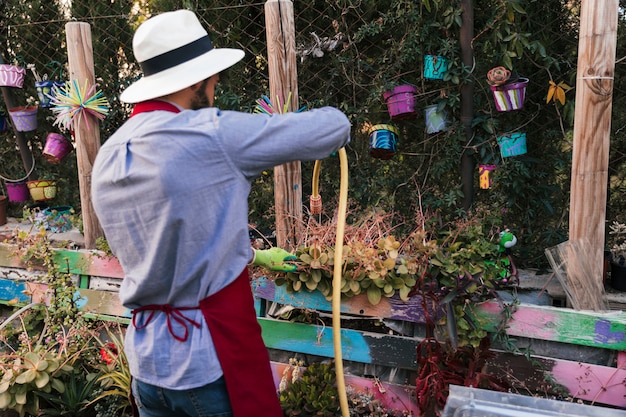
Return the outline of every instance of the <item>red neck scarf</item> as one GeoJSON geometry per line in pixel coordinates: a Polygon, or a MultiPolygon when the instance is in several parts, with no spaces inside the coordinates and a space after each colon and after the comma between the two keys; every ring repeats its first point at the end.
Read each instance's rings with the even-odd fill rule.
{"type": "Polygon", "coordinates": [[[159,100],[147,100],[149,101],[138,102],[134,107],[130,117],[132,117],[140,113],[162,110],[160,111],[169,111],[174,113],[178,113],[181,111],[178,107],[171,103],[159,100]]]}

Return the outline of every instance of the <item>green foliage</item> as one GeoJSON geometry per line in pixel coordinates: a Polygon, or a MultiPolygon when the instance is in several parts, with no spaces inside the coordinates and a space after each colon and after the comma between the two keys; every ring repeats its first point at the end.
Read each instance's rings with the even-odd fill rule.
{"type": "MultiPolygon", "coordinates": [[[[390,297],[396,294],[403,300],[408,300],[409,293],[417,282],[416,275],[425,269],[424,264],[427,259],[422,254],[417,252],[406,256],[400,256],[400,244],[392,235],[381,239],[374,245],[359,241],[354,241],[343,246],[343,257],[341,287],[342,296],[351,297],[366,292],[369,301],[374,305],[378,304],[383,296],[390,297]]],[[[288,292],[296,292],[305,289],[309,291],[318,290],[328,299],[332,298],[334,260],[334,247],[315,245],[309,247],[299,248],[296,252],[299,264],[299,271],[287,273],[286,277],[276,279],[277,285],[286,285],[288,292]]],[[[418,241],[418,237],[414,235],[413,240],[418,241]]]]}
{"type": "Polygon", "coordinates": [[[332,417],[338,415],[339,405],[339,400],[337,394],[336,379],[333,362],[327,362],[325,363],[315,363],[308,366],[300,378],[293,380],[284,390],[279,393],[279,399],[285,416],[290,417],[300,416],[307,417],[332,417]]]}
{"type": "Polygon", "coordinates": [[[92,402],[94,403],[103,402],[101,400],[114,399],[115,412],[125,414],[131,407],[130,403],[131,387],[131,375],[126,356],[123,347],[123,330],[119,325],[115,328],[107,328],[107,342],[97,338],[101,346],[100,353],[104,360],[102,367],[101,374],[97,380],[104,389],[92,402]]]}
{"type": "MultiPolygon", "coordinates": [[[[115,334],[106,324],[87,320],[77,307],[77,289],[66,259],[61,258],[44,230],[35,230],[21,231],[15,236],[16,256],[28,265],[46,271],[41,277],[47,287],[46,298],[50,304],[30,304],[20,309],[1,324],[0,368],[2,372],[0,383],[0,409],[14,410],[20,415],[76,416],[87,417],[94,416],[99,402],[109,396],[108,390],[123,390],[124,386],[116,378],[118,373],[128,375],[127,367],[123,354],[106,362],[101,350],[110,342],[101,340],[100,335],[103,331],[120,346],[119,329],[115,334]]],[[[124,410],[127,406],[118,400],[118,410],[124,410]]]]}
{"type": "MultiPolygon", "coordinates": [[[[499,233],[502,229],[500,216],[493,216],[488,212],[478,212],[458,218],[442,227],[435,219],[425,222],[424,226],[411,232],[407,236],[391,234],[399,230],[386,223],[391,217],[378,211],[353,220],[346,227],[346,236],[342,251],[341,280],[341,298],[348,298],[364,293],[372,305],[378,305],[384,297],[396,297],[406,302],[415,293],[451,310],[453,314],[443,317],[439,323],[428,323],[433,327],[438,324],[444,326],[455,345],[477,347],[487,334],[472,311],[477,302],[498,298],[497,289],[514,286],[516,282],[508,256],[499,250],[499,233]]],[[[335,248],[333,243],[334,235],[328,231],[336,225],[320,225],[309,223],[312,233],[296,250],[298,268],[296,272],[274,274],[275,285],[284,285],[289,293],[301,291],[320,291],[329,301],[333,294],[335,248]]]]}
{"type": "MultiPolygon", "coordinates": [[[[352,122],[352,143],[347,147],[351,175],[350,196],[356,206],[366,211],[375,206],[402,216],[398,223],[411,221],[421,207],[439,214],[445,222],[454,218],[470,197],[474,206],[506,211],[504,221],[519,233],[521,266],[546,266],[543,249],[562,241],[567,231],[567,218],[572,125],[575,91],[568,93],[567,104],[545,103],[550,81],[576,85],[578,4],[556,0],[541,2],[474,0],[473,63],[463,63],[461,47],[462,3],[439,0],[344,1],[346,0],[294,2],[298,67],[298,92],[300,104],[312,108],[333,104],[347,114],[352,122]],[[398,122],[399,137],[398,152],[392,160],[382,161],[369,158],[368,126],[390,122],[382,92],[400,82],[417,86],[416,105],[419,112],[427,105],[437,104],[447,111],[450,122],[447,130],[434,135],[426,134],[423,117],[398,122]],[[487,70],[501,64],[516,74],[530,78],[525,107],[517,112],[497,113],[485,77],[487,70]],[[491,190],[472,190],[473,196],[463,195],[461,184],[466,173],[459,173],[461,155],[471,155],[473,164],[494,163],[498,165],[491,190]],[[528,155],[514,158],[501,158],[496,140],[501,134],[524,129],[529,139],[528,155]],[[424,54],[443,54],[451,64],[442,81],[423,79],[424,54]],[[462,90],[471,86],[473,111],[471,139],[465,134],[461,113],[462,90]],[[337,38],[336,47],[316,57],[302,53],[314,42],[313,33],[320,39],[337,38]]],[[[163,0],[137,3],[124,1],[45,2],[40,0],[32,2],[4,2],[0,37],[7,55],[4,60],[34,63],[40,72],[51,71],[45,64],[66,61],[64,24],[71,19],[91,24],[96,78],[110,104],[111,112],[99,129],[103,142],[126,120],[130,107],[119,102],[119,92],[141,75],[130,45],[134,29],[150,15],[179,8],[195,9],[217,47],[239,47],[247,51],[244,61],[230,70],[219,88],[217,105],[225,109],[251,111],[254,101],[269,90],[263,3],[248,3],[234,7],[231,1],[218,0],[205,7],[186,0],[163,0]]],[[[66,158],[62,164],[52,166],[40,156],[46,133],[53,129],[47,109],[39,109],[39,129],[27,136],[35,157],[34,177],[52,175],[60,182],[56,205],[72,205],[80,212],[76,158],[66,158]]],[[[607,218],[614,218],[624,211],[623,149],[626,144],[622,104],[616,101],[613,111],[610,191],[607,218]]],[[[255,180],[249,202],[251,221],[262,230],[270,229],[274,224],[272,171],[255,180]]],[[[9,131],[0,133],[1,175],[14,179],[25,176],[13,133],[9,131]]],[[[319,182],[326,202],[336,201],[339,173],[337,159],[329,158],[319,182]]],[[[31,76],[16,96],[20,105],[36,98],[31,76]]],[[[303,162],[302,190],[305,196],[310,190],[311,162],[303,162]]],[[[624,21],[620,20],[618,37],[624,37],[624,21]]],[[[626,43],[618,42],[618,56],[626,55],[620,46],[626,43]]],[[[617,78],[615,91],[625,90],[617,78]]],[[[12,204],[10,210],[16,212],[22,208],[12,204]]]]}

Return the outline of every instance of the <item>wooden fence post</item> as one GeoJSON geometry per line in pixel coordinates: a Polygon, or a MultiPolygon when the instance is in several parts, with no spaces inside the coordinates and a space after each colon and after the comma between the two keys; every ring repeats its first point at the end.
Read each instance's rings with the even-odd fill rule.
{"type": "MultiPolygon", "coordinates": [[[[84,228],[85,248],[90,249],[94,248],[96,239],[104,235],[103,231],[95,214],[90,196],[92,167],[100,146],[99,120],[90,114],[84,118],[77,118],[74,127],[74,135],[76,143],[76,151],[78,167],[78,173],[81,203],[81,211],[84,228]]],[[[93,53],[90,25],[84,22],[70,22],[65,25],[67,42],[70,81],[75,79],[81,87],[86,83],[90,86],[95,84],[93,53]]]]}
{"type": "MultiPolygon", "coordinates": [[[[292,0],[267,0],[265,4],[266,27],[270,97],[275,106],[278,96],[282,102],[291,94],[290,105],[287,111],[296,111],[298,107],[298,93],[296,59],[295,32],[293,5],[292,0]]],[[[302,223],[302,187],[301,164],[299,160],[274,167],[274,184],[277,245],[288,250],[294,249],[297,243],[298,232],[302,223]]]]}
{"type": "MultiPolygon", "coordinates": [[[[582,0],[581,6],[574,132],[571,185],[569,228],[569,241],[588,241],[588,249],[589,263],[593,269],[592,276],[581,276],[579,280],[595,280],[602,285],[603,265],[603,252],[605,236],[606,207],[608,172],[608,154],[610,146],[610,133],[619,4],[617,0],[582,0]]],[[[586,271],[570,271],[575,274],[581,274],[586,271]]]]}

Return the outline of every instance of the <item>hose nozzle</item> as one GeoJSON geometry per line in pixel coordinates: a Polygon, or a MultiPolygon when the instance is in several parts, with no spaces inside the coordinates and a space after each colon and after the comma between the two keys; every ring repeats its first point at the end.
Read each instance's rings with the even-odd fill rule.
{"type": "Polygon", "coordinates": [[[312,214],[321,214],[322,212],[322,200],[321,195],[316,196],[318,197],[311,196],[310,199],[310,210],[312,214]]]}

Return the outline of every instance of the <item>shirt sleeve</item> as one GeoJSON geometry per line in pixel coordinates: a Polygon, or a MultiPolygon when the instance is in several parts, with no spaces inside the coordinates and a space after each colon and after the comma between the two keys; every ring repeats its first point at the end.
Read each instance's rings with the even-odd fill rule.
{"type": "Polygon", "coordinates": [[[226,111],[219,113],[219,130],[223,148],[237,168],[247,177],[255,177],[264,170],[284,163],[298,160],[307,161],[323,159],[350,143],[350,121],[340,110],[330,107],[325,107],[299,113],[289,113],[272,115],[239,113],[226,111]]]}

